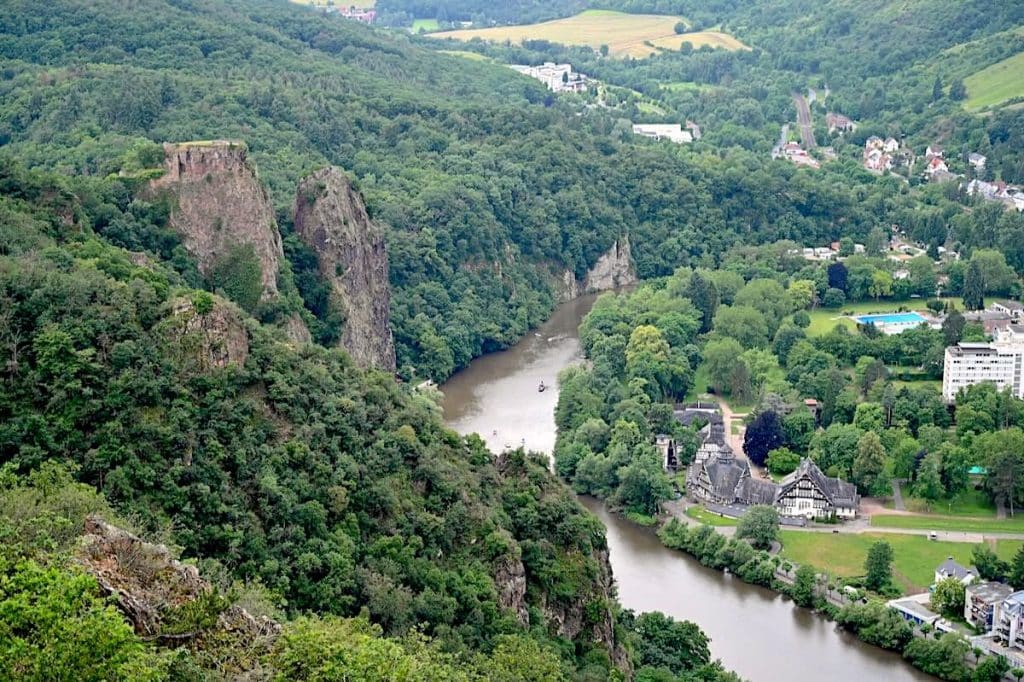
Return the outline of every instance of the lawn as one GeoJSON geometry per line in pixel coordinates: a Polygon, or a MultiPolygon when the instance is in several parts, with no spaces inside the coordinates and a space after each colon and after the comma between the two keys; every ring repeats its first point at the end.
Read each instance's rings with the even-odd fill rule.
{"type": "MultiPolygon", "coordinates": [[[[856,323],[852,320],[842,316],[850,314],[890,313],[902,308],[909,311],[923,311],[927,309],[927,299],[919,298],[900,301],[881,300],[874,301],[848,302],[840,308],[818,308],[809,312],[811,323],[807,330],[808,336],[814,337],[826,334],[837,326],[844,326],[852,330],[856,328],[856,323]]],[[[958,309],[963,310],[962,298],[945,298],[941,300],[952,302],[958,309]]]]}
{"type": "Polygon", "coordinates": [[[977,110],[1000,104],[1009,100],[1024,97],[1024,53],[1020,53],[989,66],[967,77],[964,81],[968,95],[965,105],[968,110],[977,110]]]}
{"type": "Polygon", "coordinates": [[[715,513],[710,512],[702,507],[695,506],[687,508],[686,515],[706,525],[719,527],[724,526],[735,526],[739,522],[735,519],[721,516],[715,513]]]}
{"type": "MultiPolygon", "coordinates": [[[[876,541],[885,539],[894,549],[893,575],[895,583],[907,593],[922,591],[933,582],[935,568],[950,556],[963,565],[970,565],[973,544],[967,543],[929,541],[925,536],[868,533],[862,534],[845,533],[833,534],[783,530],[780,534],[783,545],[782,555],[798,564],[809,563],[819,569],[840,577],[853,577],[864,575],[864,562],[869,548],[876,541]]],[[[1011,556],[1017,547],[1000,543],[998,550],[1001,557],[1011,556]]]]}
{"type": "Polygon", "coordinates": [[[439,50],[441,53],[464,58],[473,61],[491,62],[494,61],[493,59],[475,52],[456,50],[439,50]]]}
{"type": "Polygon", "coordinates": [[[923,530],[948,531],[954,531],[972,533],[1024,533],[1024,514],[1003,520],[998,520],[993,517],[952,516],[935,514],[918,516],[892,515],[875,515],[871,517],[871,525],[877,527],[923,530]]]}
{"type": "MultiPolygon", "coordinates": [[[[923,513],[933,513],[946,516],[989,517],[994,518],[996,512],[995,507],[984,492],[972,489],[965,490],[950,500],[932,502],[907,495],[907,485],[903,485],[903,496],[906,509],[911,511],[923,513]]],[[[891,502],[885,505],[892,508],[891,502]]],[[[916,386],[921,382],[915,382],[916,386]]]]}
{"type": "Polygon", "coordinates": [[[602,45],[608,45],[610,55],[624,57],[629,56],[642,58],[658,52],[659,48],[677,50],[683,42],[689,42],[696,48],[706,45],[734,50],[747,47],[726,33],[710,31],[676,34],[674,28],[681,18],[667,15],[631,14],[607,10],[588,10],[572,17],[534,24],[448,31],[431,34],[435,38],[452,38],[466,41],[477,38],[494,42],[509,41],[519,43],[525,40],[542,40],[573,45],[584,45],[597,49],[602,45]]]}
{"type": "Polygon", "coordinates": [[[422,32],[427,33],[438,30],[440,26],[436,19],[414,19],[411,29],[413,33],[418,33],[422,32]]]}

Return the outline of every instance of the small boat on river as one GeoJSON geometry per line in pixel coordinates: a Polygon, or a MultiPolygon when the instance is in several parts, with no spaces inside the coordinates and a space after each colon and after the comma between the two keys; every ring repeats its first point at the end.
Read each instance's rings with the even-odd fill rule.
{"type": "Polygon", "coordinates": [[[547,388],[543,381],[541,381],[538,387],[538,392],[544,392],[547,388]]]}

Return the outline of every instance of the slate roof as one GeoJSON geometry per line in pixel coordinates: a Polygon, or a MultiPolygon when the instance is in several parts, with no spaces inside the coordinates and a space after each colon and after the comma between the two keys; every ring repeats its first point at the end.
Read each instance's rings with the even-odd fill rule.
{"type": "Polygon", "coordinates": [[[706,422],[712,424],[723,424],[723,417],[716,407],[688,407],[681,409],[674,410],[674,418],[685,426],[690,426],[696,421],[706,422]]]}
{"type": "Polygon", "coordinates": [[[738,500],[744,504],[755,505],[771,505],[775,504],[778,487],[774,482],[748,477],[742,481],[736,492],[738,500]]]}
{"type": "Polygon", "coordinates": [[[749,465],[745,460],[739,461],[732,457],[716,457],[705,462],[704,466],[710,480],[713,494],[719,497],[727,499],[735,499],[738,484],[744,476],[749,477],[749,465]]]}
{"type": "Polygon", "coordinates": [[[950,556],[936,569],[936,573],[949,577],[953,577],[960,581],[970,575],[976,577],[978,576],[977,570],[973,567],[969,568],[963,566],[957,562],[950,556]]]}
{"type": "Polygon", "coordinates": [[[827,477],[813,461],[808,458],[804,458],[796,470],[785,477],[779,484],[779,497],[783,495],[800,480],[806,476],[829,500],[834,507],[856,508],[860,499],[854,484],[835,478],[827,477]]]}

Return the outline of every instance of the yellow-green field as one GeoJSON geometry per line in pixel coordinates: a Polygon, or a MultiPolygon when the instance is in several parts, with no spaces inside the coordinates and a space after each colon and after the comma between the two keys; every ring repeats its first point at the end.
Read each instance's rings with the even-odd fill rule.
{"type": "Polygon", "coordinates": [[[439,22],[435,19],[414,19],[411,29],[415,34],[421,32],[427,33],[439,30],[439,22]]]}
{"type": "Polygon", "coordinates": [[[473,61],[491,62],[493,59],[475,52],[456,50],[439,50],[441,53],[464,58],[473,61]]]}
{"type": "Polygon", "coordinates": [[[748,48],[732,36],[716,31],[706,31],[676,34],[673,27],[682,19],[673,16],[632,14],[603,10],[588,10],[572,17],[535,24],[449,31],[430,34],[437,38],[451,38],[467,41],[477,37],[487,41],[520,43],[525,40],[543,40],[572,45],[584,45],[597,49],[606,44],[611,55],[644,58],[663,49],[676,50],[685,42],[689,42],[696,48],[706,45],[732,50],[748,48]]]}
{"type": "Polygon", "coordinates": [[[964,79],[964,83],[967,89],[968,97],[965,105],[970,111],[997,105],[1016,98],[1024,97],[1024,51],[979,71],[964,79]]]}

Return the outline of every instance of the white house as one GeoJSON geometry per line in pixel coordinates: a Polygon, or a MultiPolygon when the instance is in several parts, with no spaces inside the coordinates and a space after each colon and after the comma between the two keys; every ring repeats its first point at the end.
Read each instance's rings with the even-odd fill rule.
{"type": "Polygon", "coordinates": [[[946,560],[936,568],[934,575],[934,582],[937,583],[948,578],[953,578],[965,585],[969,585],[979,578],[978,573],[974,567],[964,567],[954,560],[951,555],[946,560]]]}
{"type": "Polygon", "coordinates": [[[689,130],[683,130],[681,124],[633,124],[632,129],[633,133],[639,135],[652,138],[658,140],[666,139],[672,142],[679,144],[692,142],[693,136],[689,130]]]}
{"type": "Polygon", "coordinates": [[[883,148],[886,153],[893,153],[899,150],[900,145],[896,139],[892,137],[888,137],[883,144],[883,148]]]}
{"type": "Polygon", "coordinates": [[[994,619],[994,628],[993,632],[1000,641],[1010,648],[1017,649],[1024,649],[1024,591],[1011,594],[998,607],[994,619]]]}
{"type": "Polygon", "coordinates": [[[968,161],[971,166],[977,170],[980,170],[984,169],[988,159],[984,155],[974,152],[973,152],[968,155],[968,161]]]}

